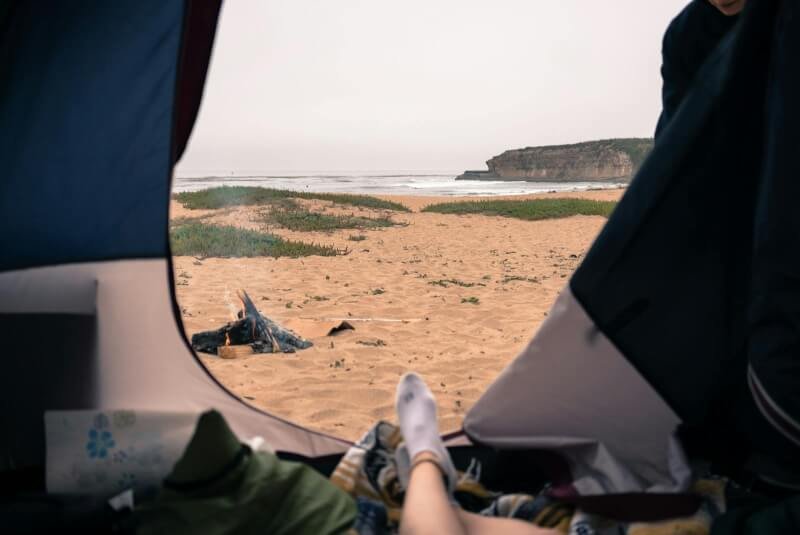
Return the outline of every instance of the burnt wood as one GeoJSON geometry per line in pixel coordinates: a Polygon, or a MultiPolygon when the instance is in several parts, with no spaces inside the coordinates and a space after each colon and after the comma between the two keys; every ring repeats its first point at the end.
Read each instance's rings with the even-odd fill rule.
{"type": "Polygon", "coordinates": [[[245,291],[241,290],[237,294],[242,303],[243,309],[238,313],[239,319],[228,323],[219,329],[200,332],[193,335],[191,339],[192,347],[199,352],[217,354],[217,348],[226,344],[235,345],[250,345],[256,353],[292,353],[299,349],[305,349],[312,346],[312,342],[303,339],[291,332],[283,328],[259,312],[245,291]]]}

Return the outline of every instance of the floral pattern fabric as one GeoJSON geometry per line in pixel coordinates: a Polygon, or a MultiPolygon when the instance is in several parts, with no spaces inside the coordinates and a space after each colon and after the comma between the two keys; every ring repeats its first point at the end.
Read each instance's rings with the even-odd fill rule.
{"type": "Polygon", "coordinates": [[[162,480],[169,472],[188,442],[198,417],[195,413],[116,410],[112,411],[50,411],[45,414],[45,425],[47,448],[46,473],[48,491],[52,493],[71,494],[113,495],[128,489],[135,489],[140,496],[155,492],[162,480]]]}

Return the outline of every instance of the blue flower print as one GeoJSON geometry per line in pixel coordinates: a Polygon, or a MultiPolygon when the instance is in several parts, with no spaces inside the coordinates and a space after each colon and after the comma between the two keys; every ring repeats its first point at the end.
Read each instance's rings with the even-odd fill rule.
{"type": "Polygon", "coordinates": [[[102,413],[98,413],[93,420],[93,424],[96,429],[106,429],[109,425],[109,419],[106,415],[102,413]]]}
{"type": "Polygon", "coordinates": [[[110,431],[99,431],[96,429],[91,429],[88,433],[89,440],[86,446],[88,456],[91,458],[103,459],[107,457],[109,450],[115,447],[115,442],[110,431]]]}
{"type": "Polygon", "coordinates": [[[125,450],[118,450],[112,454],[112,461],[117,464],[121,464],[127,462],[129,455],[125,450]]]}

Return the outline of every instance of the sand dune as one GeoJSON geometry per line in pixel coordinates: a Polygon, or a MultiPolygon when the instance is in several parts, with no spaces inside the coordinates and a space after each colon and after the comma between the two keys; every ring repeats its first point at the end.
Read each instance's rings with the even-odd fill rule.
{"type": "MultiPolygon", "coordinates": [[[[390,197],[416,210],[412,213],[390,213],[402,226],[366,231],[339,231],[328,233],[272,231],[284,237],[349,249],[349,254],[337,257],[196,259],[189,257],[175,257],[177,292],[187,333],[216,328],[230,320],[236,305],[235,290],[245,288],[263,313],[277,321],[300,326],[322,320],[350,318],[356,329],[331,337],[313,337],[314,347],[291,355],[255,355],[231,361],[203,355],[202,362],[227,386],[251,404],[310,427],[354,440],[378,419],[394,419],[393,400],[395,384],[402,373],[414,369],[426,378],[439,402],[442,432],[459,428],[462,417],[484,389],[528,341],[605,221],[602,217],[577,216],[558,220],[526,221],[496,217],[444,215],[417,211],[427,204],[459,198],[390,197]],[[351,234],[367,235],[365,241],[348,241],[351,234]]],[[[211,211],[186,210],[173,202],[172,217],[206,216],[211,221],[258,229],[257,208],[250,207],[211,211]]],[[[620,197],[620,189],[552,195],[557,197],[574,196],[608,200],[620,197]]],[[[316,210],[372,215],[372,211],[337,207],[318,201],[304,201],[316,210]]]]}

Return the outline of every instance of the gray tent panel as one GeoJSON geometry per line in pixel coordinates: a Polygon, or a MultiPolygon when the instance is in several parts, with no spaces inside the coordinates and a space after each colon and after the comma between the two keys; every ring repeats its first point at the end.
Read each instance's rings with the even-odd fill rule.
{"type": "Polygon", "coordinates": [[[680,420],[658,394],[589,318],[567,287],[560,296],[530,344],[500,375],[465,418],[464,429],[477,442],[503,449],[544,449],[559,451],[568,461],[575,488],[582,495],[631,492],[672,492],[684,490],[689,478],[689,469],[673,434],[680,420]]]}

